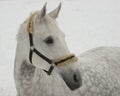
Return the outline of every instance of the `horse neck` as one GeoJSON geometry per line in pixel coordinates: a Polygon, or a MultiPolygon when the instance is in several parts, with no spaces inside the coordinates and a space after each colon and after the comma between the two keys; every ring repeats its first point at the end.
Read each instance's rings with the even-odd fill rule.
{"type": "Polygon", "coordinates": [[[33,89],[32,94],[33,94],[32,96],[36,94],[39,94],[41,96],[49,96],[47,95],[52,96],[74,96],[70,94],[72,94],[72,93],[64,83],[64,82],[58,74],[54,71],[53,71],[52,75],[48,76],[46,73],[39,69],[36,69],[34,79],[34,86],[31,88],[33,89]]]}
{"type": "Polygon", "coordinates": [[[22,65],[23,61],[29,62],[29,49],[30,49],[29,45],[29,41],[28,34],[26,30],[26,23],[23,23],[20,27],[19,31],[17,35],[17,46],[16,50],[15,63],[15,69],[18,73],[22,65]]]}
{"type": "Polygon", "coordinates": [[[26,25],[27,27],[27,23],[23,23],[20,28],[19,31],[18,35],[17,36],[17,52],[15,53],[19,52],[17,53],[20,54],[22,58],[24,58],[25,61],[27,59],[28,62],[29,52],[30,47],[29,42],[28,33],[26,27],[27,29],[26,25]]]}

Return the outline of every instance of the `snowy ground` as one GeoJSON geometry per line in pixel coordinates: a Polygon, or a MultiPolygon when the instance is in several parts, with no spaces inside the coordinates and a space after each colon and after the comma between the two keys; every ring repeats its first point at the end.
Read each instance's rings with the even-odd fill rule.
{"type": "MultiPolygon", "coordinates": [[[[62,0],[62,10],[58,19],[58,22],[62,30],[66,35],[66,40],[71,51],[77,54],[78,55],[83,52],[92,48],[99,46],[120,46],[120,0],[62,0]]],[[[16,36],[18,29],[20,25],[29,15],[29,13],[35,10],[41,9],[42,6],[45,2],[45,0],[0,0],[0,77],[0,96],[16,96],[16,94],[13,76],[14,59],[15,55],[16,40],[16,36]]],[[[58,0],[48,0],[48,12],[57,6],[60,1],[58,0]]]]}

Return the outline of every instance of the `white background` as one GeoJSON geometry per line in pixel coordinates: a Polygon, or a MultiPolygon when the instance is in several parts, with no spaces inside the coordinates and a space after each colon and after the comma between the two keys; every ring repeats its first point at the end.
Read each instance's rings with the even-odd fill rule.
{"type": "MultiPolygon", "coordinates": [[[[58,23],[61,29],[66,35],[66,39],[69,49],[74,53],[78,55],[87,50],[100,46],[120,46],[120,0],[61,0],[62,4],[62,9],[59,16],[58,21],[58,23]]],[[[16,44],[16,35],[18,31],[20,25],[29,15],[33,11],[41,9],[43,5],[45,2],[45,0],[0,0],[0,96],[16,96],[16,94],[13,76],[13,71],[15,54],[16,44]]],[[[58,0],[50,0],[46,1],[48,2],[47,8],[49,13],[52,9],[56,8],[60,1],[58,0]]]]}

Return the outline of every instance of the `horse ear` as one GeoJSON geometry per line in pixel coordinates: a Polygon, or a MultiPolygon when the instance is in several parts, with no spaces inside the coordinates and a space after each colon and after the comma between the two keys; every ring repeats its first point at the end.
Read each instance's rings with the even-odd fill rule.
{"type": "Polygon", "coordinates": [[[46,7],[47,3],[46,2],[38,15],[39,18],[43,18],[46,14],[46,7]]]}
{"type": "Polygon", "coordinates": [[[48,14],[51,18],[56,19],[57,18],[61,8],[61,2],[58,7],[48,14]]]}

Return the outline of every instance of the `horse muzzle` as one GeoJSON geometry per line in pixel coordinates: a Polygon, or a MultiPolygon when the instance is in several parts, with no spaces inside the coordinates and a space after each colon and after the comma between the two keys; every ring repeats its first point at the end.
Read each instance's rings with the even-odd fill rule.
{"type": "Polygon", "coordinates": [[[65,82],[68,87],[72,90],[78,89],[81,85],[82,87],[82,78],[79,71],[77,70],[67,69],[69,70],[64,69],[66,70],[63,70],[60,74],[62,78],[65,82]]]}

